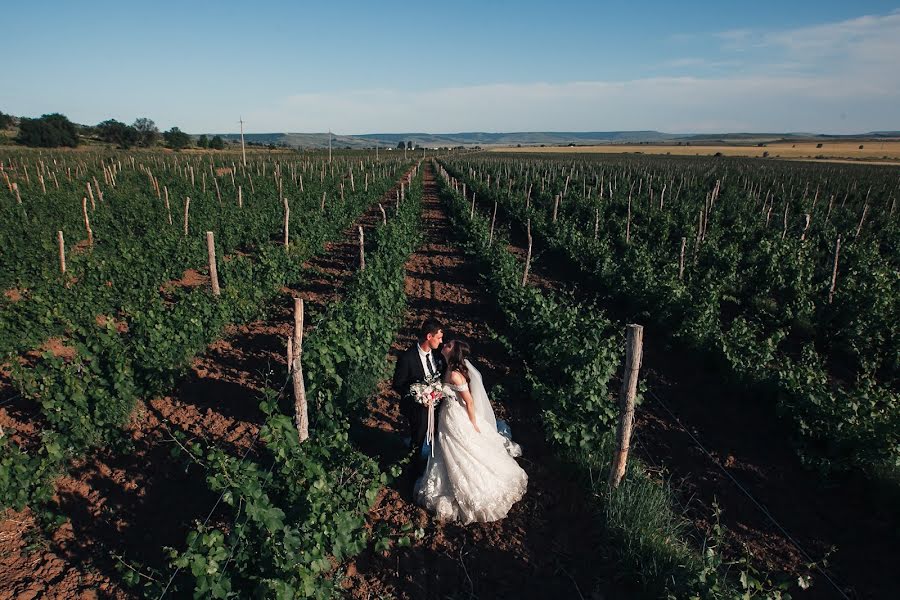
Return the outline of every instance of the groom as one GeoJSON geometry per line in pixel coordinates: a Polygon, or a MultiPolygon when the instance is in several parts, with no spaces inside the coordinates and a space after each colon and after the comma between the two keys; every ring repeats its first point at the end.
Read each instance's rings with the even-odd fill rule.
{"type": "Polygon", "coordinates": [[[442,375],[445,368],[444,360],[438,350],[442,343],[443,332],[441,323],[432,318],[426,318],[420,327],[416,343],[400,355],[396,363],[392,386],[401,399],[400,404],[401,412],[408,421],[411,440],[411,448],[415,450],[414,465],[418,473],[424,470],[425,465],[422,456],[422,449],[426,435],[428,415],[427,407],[414,401],[410,388],[413,383],[424,382],[427,377],[442,375]]]}

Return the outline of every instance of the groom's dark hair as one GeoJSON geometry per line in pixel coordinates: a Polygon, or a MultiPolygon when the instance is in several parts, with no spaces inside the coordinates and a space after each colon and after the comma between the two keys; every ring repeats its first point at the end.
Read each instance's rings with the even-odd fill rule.
{"type": "Polygon", "coordinates": [[[443,328],[441,323],[436,319],[429,317],[423,321],[420,327],[418,338],[420,342],[424,342],[427,338],[427,334],[436,334],[443,328]]]}

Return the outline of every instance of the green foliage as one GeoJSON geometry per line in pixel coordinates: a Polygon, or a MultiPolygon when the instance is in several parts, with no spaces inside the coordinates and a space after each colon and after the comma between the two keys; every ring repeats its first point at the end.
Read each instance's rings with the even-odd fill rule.
{"type": "Polygon", "coordinates": [[[209,140],[208,148],[216,150],[220,150],[224,149],[225,145],[224,141],[222,137],[217,135],[209,140]]]}
{"type": "MultiPolygon", "coordinates": [[[[505,341],[510,352],[518,352],[526,365],[529,393],[541,406],[545,433],[566,465],[572,468],[596,502],[595,507],[609,547],[614,549],[619,577],[636,582],[645,597],[721,599],[756,598],[790,598],[782,593],[782,584],[773,585],[746,560],[740,573],[731,573],[716,548],[717,540],[696,552],[686,540],[687,522],[673,510],[674,498],[668,486],[650,478],[637,458],[631,455],[625,479],[616,489],[609,489],[606,478],[615,448],[614,420],[617,415],[615,373],[622,359],[623,340],[595,305],[578,305],[571,300],[521,285],[522,268],[511,253],[495,250],[506,246],[506,241],[495,232],[493,249],[488,243],[489,220],[476,213],[470,218],[470,206],[445,186],[443,195],[451,208],[451,218],[458,230],[470,239],[468,250],[485,269],[484,281],[506,320],[505,341]]],[[[634,255],[634,264],[646,285],[657,285],[651,270],[634,255]]],[[[492,191],[468,178],[468,188],[476,190],[476,196],[492,199],[492,191]]],[[[532,230],[540,231],[551,226],[539,212],[531,215],[532,230]]],[[[583,250],[583,238],[569,237],[568,242],[583,250]]]]}
{"type": "Polygon", "coordinates": [[[162,134],[167,145],[174,150],[179,150],[190,146],[191,142],[190,136],[186,133],[181,131],[178,127],[173,127],[162,134]]]}
{"type": "Polygon", "coordinates": [[[209,140],[205,133],[199,136],[197,143],[198,147],[203,148],[209,148],[209,140]]]}
{"type": "Polygon", "coordinates": [[[447,166],[452,174],[466,181],[482,203],[497,201],[506,214],[521,224],[530,218],[534,234],[553,250],[569,257],[585,274],[585,282],[605,305],[618,307],[626,317],[649,325],[722,362],[735,382],[753,385],[758,397],[771,399],[785,419],[795,424],[800,457],[824,470],[862,468],[874,473],[900,465],[900,228],[892,210],[895,182],[874,167],[834,166],[657,158],[523,160],[516,156],[458,160],[447,166]],[[837,234],[843,235],[835,300],[828,299],[837,234]],[[685,240],[685,276],[679,277],[679,254],[685,240]],[[555,196],[562,196],[556,223],[551,220],[555,196]],[[803,214],[812,215],[807,231],[803,214]],[[867,221],[860,219],[867,205],[867,221]]]}
{"type": "Polygon", "coordinates": [[[0,110],[0,130],[5,129],[12,127],[14,120],[12,116],[4,113],[0,110]]]}
{"type": "Polygon", "coordinates": [[[131,127],[137,131],[139,137],[137,143],[143,147],[154,147],[160,138],[160,132],[153,120],[146,118],[137,118],[134,122],[131,127]]]}
{"type": "MultiPolygon", "coordinates": [[[[321,194],[339,199],[340,171],[326,177],[320,163],[309,163],[305,193],[291,200],[291,244],[287,252],[282,244],[283,209],[273,177],[255,178],[252,191],[248,173],[235,176],[244,191],[244,208],[237,207],[230,176],[222,176],[218,183],[228,202],[221,205],[211,183],[204,193],[199,180],[192,187],[188,170],[150,156],[157,179],[168,189],[177,212],[177,198],[192,195],[190,236],[185,237],[177,220],[169,226],[166,211],[145,173],[147,166],[122,154],[94,156],[84,153],[71,165],[71,156],[45,156],[45,164],[58,164],[60,189],[56,190],[48,169],[46,197],[25,181],[22,165],[31,163],[30,155],[4,157],[5,164],[14,165],[25,200],[19,207],[11,194],[0,205],[0,241],[5,249],[0,264],[0,286],[27,291],[18,302],[0,296],[0,355],[6,363],[19,365],[13,358],[55,336],[74,352],[71,360],[45,353],[33,359],[29,368],[13,367],[12,379],[27,402],[33,403],[42,427],[40,443],[25,449],[6,439],[0,446],[0,505],[40,509],[50,500],[52,476],[64,470],[67,461],[101,445],[119,443],[121,427],[130,416],[136,398],[167,392],[189,365],[191,358],[219,336],[227,324],[257,317],[264,302],[288,284],[302,278],[302,263],[318,251],[386,191],[399,174],[399,162],[362,164],[355,158],[335,160],[336,168],[364,167],[373,171],[368,192],[346,192],[344,202],[335,200],[320,211],[321,194]],[[166,282],[180,279],[187,269],[205,270],[206,252],[202,231],[215,230],[222,295],[215,299],[204,286],[194,288],[171,286],[166,282]],[[72,252],[82,228],[81,204],[70,201],[99,179],[105,197],[90,214],[96,243],[90,251],[72,252]],[[51,229],[67,231],[68,277],[61,277],[55,262],[55,240],[41,234],[49,222],[51,229]],[[101,166],[116,166],[116,186],[105,185],[101,166]]],[[[211,168],[207,157],[196,157],[190,166],[198,173],[211,168]]],[[[222,156],[223,165],[231,166],[232,157],[222,156]]]]}
{"type": "Polygon", "coordinates": [[[114,119],[111,119],[100,123],[95,127],[99,138],[103,141],[116,144],[120,149],[127,149],[138,143],[141,138],[141,135],[136,128],[127,125],[114,119]]]}
{"type": "MultiPolygon", "coordinates": [[[[260,406],[268,417],[261,431],[265,454],[254,461],[241,460],[216,449],[206,450],[207,480],[212,490],[222,494],[235,524],[227,530],[199,527],[189,534],[185,551],[172,551],[172,565],[186,573],[176,588],[184,594],[190,589],[195,597],[223,598],[237,596],[333,598],[337,593],[340,579],[332,566],[360,552],[366,545],[365,515],[387,477],[373,460],[360,453],[350,442],[349,426],[354,414],[360,412],[382,373],[386,355],[402,321],[406,301],[404,285],[406,259],[419,242],[420,184],[415,183],[397,216],[375,231],[376,248],[368,255],[366,269],[358,274],[349,287],[344,301],[331,307],[304,344],[303,363],[308,398],[312,398],[310,439],[300,444],[292,419],[282,411],[277,390],[269,390],[260,406]]],[[[399,544],[410,543],[407,537],[397,540],[399,544]]]]}
{"type": "Polygon", "coordinates": [[[19,126],[19,133],[16,139],[17,142],[26,146],[51,148],[60,146],[75,147],[79,145],[79,138],[76,126],[63,115],[56,113],[44,115],[38,119],[21,118],[19,126]]]}

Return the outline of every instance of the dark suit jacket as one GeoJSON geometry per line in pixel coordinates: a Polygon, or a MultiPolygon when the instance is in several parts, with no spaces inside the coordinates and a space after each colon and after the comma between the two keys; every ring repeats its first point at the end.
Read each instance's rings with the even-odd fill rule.
{"type": "MultiPolygon", "coordinates": [[[[422,382],[426,379],[426,374],[418,353],[418,344],[414,344],[400,355],[396,363],[392,383],[392,387],[401,399],[400,406],[402,414],[410,421],[410,435],[414,445],[420,446],[424,440],[427,423],[427,409],[422,405],[415,402],[410,393],[410,386],[415,383],[422,382]]],[[[432,354],[438,374],[442,374],[445,367],[445,361],[436,349],[432,354]]]]}

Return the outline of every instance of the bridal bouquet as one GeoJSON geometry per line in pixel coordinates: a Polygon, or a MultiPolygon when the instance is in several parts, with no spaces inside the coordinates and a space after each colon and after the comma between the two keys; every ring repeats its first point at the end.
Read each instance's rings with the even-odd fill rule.
{"type": "Polygon", "coordinates": [[[427,407],[428,411],[425,443],[429,447],[432,457],[434,456],[435,407],[440,401],[446,397],[443,386],[439,374],[431,377],[427,377],[423,383],[415,383],[410,386],[410,390],[412,394],[414,401],[427,407]]]}
{"type": "Polygon", "coordinates": [[[436,406],[445,396],[439,374],[425,379],[424,383],[415,383],[410,386],[410,390],[412,394],[414,401],[425,406],[436,406]]]}

